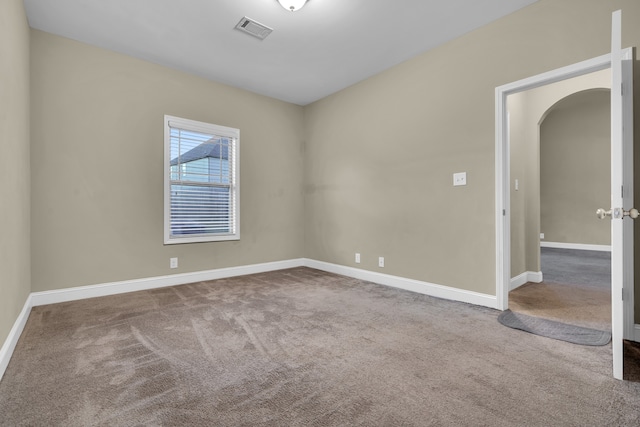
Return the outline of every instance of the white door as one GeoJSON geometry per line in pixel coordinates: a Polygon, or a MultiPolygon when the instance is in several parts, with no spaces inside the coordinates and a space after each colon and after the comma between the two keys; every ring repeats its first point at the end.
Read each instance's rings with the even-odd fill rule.
{"type": "Polygon", "coordinates": [[[632,295],[633,285],[633,217],[637,217],[637,211],[633,209],[633,149],[632,72],[632,50],[621,50],[621,11],[615,11],[612,20],[612,39],[611,62],[612,81],[611,96],[611,211],[600,212],[600,216],[605,215],[611,217],[612,273],[612,337],[613,373],[615,378],[623,379],[623,336],[630,337],[631,331],[628,330],[629,318],[634,313],[625,313],[624,298],[628,299],[632,295]]]}

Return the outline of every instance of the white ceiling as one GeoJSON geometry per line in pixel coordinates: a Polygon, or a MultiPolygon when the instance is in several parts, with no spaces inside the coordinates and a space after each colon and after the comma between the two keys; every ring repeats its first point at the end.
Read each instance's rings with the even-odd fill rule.
{"type": "Polygon", "coordinates": [[[470,31],[535,2],[530,0],[311,0],[298,12],[285,11],[276,0],[23,0],[31,27],[191,73],[216,81],[296,104],[305,105],[333,93],[470,31]],[[244,15],[274,29],[265,40],[260,40],[233,28],[244,15]]]}

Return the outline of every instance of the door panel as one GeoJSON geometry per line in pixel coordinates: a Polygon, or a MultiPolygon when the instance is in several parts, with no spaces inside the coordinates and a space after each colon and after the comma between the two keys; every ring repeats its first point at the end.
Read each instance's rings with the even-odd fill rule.
{"type": "Polygon", "coordinates": [[[626,213],[633,208],[633,150],[632,73],[632,50],[623,51],[621,47],[621,11],[615,11],[612,17],[612,37],[611,60],[612,83],[611,96],[611,205],[612,269],[612,337],[613,373],[615,378],[623,379],[623,337],[629,330],[625,331],[625,321],[634,313],[625,313],[624,299],[628,300],[633,290],[633,221],[626,213]]]}

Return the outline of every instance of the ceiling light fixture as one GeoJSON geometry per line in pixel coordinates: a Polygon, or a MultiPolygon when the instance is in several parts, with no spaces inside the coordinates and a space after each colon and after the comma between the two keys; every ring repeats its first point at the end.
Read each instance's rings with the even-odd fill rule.
{"type": "Polygon", "coordinates": [[[278,0],[278,1],[283,8],[290,11],[296,11],[300,9],[306,4],[307,0],[278,0]]]}

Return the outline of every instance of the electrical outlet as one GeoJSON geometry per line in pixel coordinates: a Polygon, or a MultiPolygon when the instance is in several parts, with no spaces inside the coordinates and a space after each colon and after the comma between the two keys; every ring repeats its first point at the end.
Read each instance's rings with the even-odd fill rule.
{"type": "Polygon", "coordinates": [[[178,268],[178,259],[177,257],[175,258],[170,258],[170,268],[173,269],[178,268]]]}
{"type": "Polygon", "coordinates": [[[384,257],[379,257],[378,264],[379,267],[383,268],[384,266],[384,257]]]}
{"type": "Polygon", "coordinates": [[[540,239],[543,240],[544,240],[545,236],[544,233],[540,233],[540,239]]]}
{"type": "Polygon", "coordinates": [[[355,263],[360,263],[361,261],[360,253],[355,253],[355,263]]]}
{"type": "Polygon", "coordinates": [[[462,172],[458,173],[454,173],[453,176],[453,185],[456,186],[464,186],[468,183],[467,182],[466,172],[462,172]]]}

